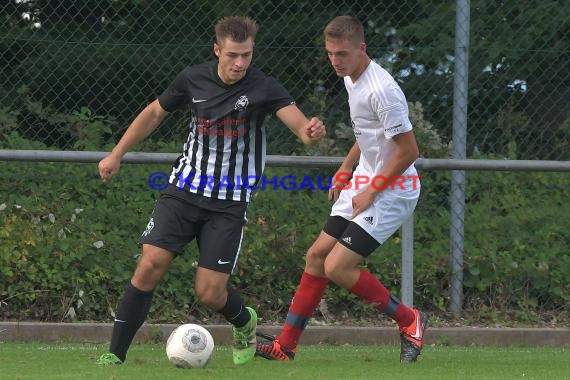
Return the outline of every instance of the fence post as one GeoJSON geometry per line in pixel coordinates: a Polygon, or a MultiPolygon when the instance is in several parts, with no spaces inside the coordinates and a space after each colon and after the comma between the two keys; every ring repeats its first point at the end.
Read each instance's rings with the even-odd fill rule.
{"type": "MultiPolygon", "coordinates": [[[[469,40],[470,0],[457,0],[455,49],[454,101],[453,106],[453,159],[466,159],[466,154],[468,83],[468,60],[469,40]]],[[[462,312],[463,296],[463,276],[464,242],[465,191],[466,181],[465,171],[454,170],[452,174],[451,193],[451,221],[450,240],[451,270],[452,274],[451,283],[449,309],[452,313],[458,314],[462,312]]]]}
{"type": "Polygon", "coordinates": [[[414,250],[413,246],[414,238],[414,228],[413,221],[414,215],[412,214],[402,225],[401,229],[402,233],[402,256],[401,281],[402,279],[401,288],[401,292],[402,302],[409,307],[413,307],[413,266],[414,250]]]}

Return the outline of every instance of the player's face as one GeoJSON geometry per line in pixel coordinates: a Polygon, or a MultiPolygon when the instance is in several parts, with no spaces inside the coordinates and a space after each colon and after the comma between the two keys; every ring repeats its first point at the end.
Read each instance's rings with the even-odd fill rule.
{"type": "Polygon", "coordinates": [[[236,42],[227,37],[226,39],[219,44],[215,43],[214,46],[214,52],[219,59],[218,68],[218,74],[222,81],[227,84],[234,84],[244,77],[248,68],[251,64],[253,52],[253,39],[249,38],[244,42],[236,42]]]}
{"type": "Polygon", "coordinates": [[[365,68],[364,64],[366,56],[366,45],[363,43],[358,44],[346,39],[339,39],[325,38],[325,48],[330,62],[337,75],[341,77],[350,76],[354,82],[358,78],[365,68]]]}

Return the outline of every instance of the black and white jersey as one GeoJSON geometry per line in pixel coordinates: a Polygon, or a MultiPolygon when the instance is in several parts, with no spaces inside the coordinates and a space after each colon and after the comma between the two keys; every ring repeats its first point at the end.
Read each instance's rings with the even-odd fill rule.
{"type": "Polygon", "coordinates": [[[265,164],[266,150],[266,131],[263,123],[266,116],[290,104],[294,104],[294,100],[284,87],[274,78],[251,66],[243,79],[232,85],[224,84],[217,74],[217,60],[203,64],[190,66],[180,72],[171,84],[158,98],[161,107],[170,112],[189,104],[191,111],[191,119],[189,123],[189,135],[184,145],[182,155],[175,161],[169,182],[181,189],[208,197],[226,200],[249,201],[253,189],[261,179],[265,164]]]}

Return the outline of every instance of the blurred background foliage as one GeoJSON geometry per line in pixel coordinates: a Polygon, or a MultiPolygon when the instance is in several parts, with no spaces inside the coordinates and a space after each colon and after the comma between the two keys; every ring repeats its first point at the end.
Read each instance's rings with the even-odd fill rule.
{"type": "MultiPolygon", "coordinates": [[[[131,0],[75,1],[9,0],[0,5],[0,149],[83,150],[109,151],[135,115],[158,96],[184,66],[212,59],[213,25],[223,15],[248,14],[261,24],[253,64],[281,80],[307,115],[322,116],[328,127],[328,137],[314,147],[303,147],[275,117],[268,117],[269,154],[343,156],[353,143],[344,87],[328,64],[321,36],[324,25],[339,13],[357,15],[365,25],[369,54],[393,74],[406,94],[422,158],[448,158],[451,145],[454,67],[455,3],[435,0],[397,1],[338,1],[333,4],[322,1],[185,1],[131,0]]],[[[138,258],[137,238],[145,226],[158,193],[149,189],[146,180],[151,172],[170,170],[163,165],[124,165],[112,183],[102,185],[95,164],[0,162],[0,316],[4,319],[58,321],[92,320],[109,321],[138,258]]],[[[468,158],[570,160],[570,18],[570,3],[552,0],[507,2],[471,0],[470,43],[469,65],[468,158]]],[[[570,307],[570,265],[569,182],[567,174],[468,172],[465,239],[465,314],[471,318],[463,323],[530,324],[567,320],[570,307]]],[[[240,262],[233,280],[266,322],[283,319],[303,267],[303,256],[325,221],[331,207],[323,191],[281,189],[256,192],[252,202],[240,262]]],[[[450,172],[426,171],[422,173],[422,195],[414,219],[415,253],[415,304],[445,317],[449,280],[449,205],[450,172]]],[[[217,321],[218,317],[198,304],[193,293],[195,246],[191,244],[160,285],[148,322],[217,321]]],[[[376,320],[375,312],[345,292],[331,285],[315,318],[325,323],[376,320]]],[[[187,134],[188,111],[173,113],[153,136],[135,149],[145,152],[179,152],[187,134]]],[[[398,233],[364,264],[397,294],[400,286],[400,241],[398,233]]],[[[266,175],[329,176],[335,169],[267,168],[266,175]]]]}

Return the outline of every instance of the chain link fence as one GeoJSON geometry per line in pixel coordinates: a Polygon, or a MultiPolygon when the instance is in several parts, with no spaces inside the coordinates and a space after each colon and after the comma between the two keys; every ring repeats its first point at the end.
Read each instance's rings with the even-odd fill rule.
{"type": "MultiPolygon", "coordinates": [[[[410,102],[417,102],[445,145],[451,142],[454,66],[455,3],[447,1],[390,1],[379,3],[372,1],[339,1],[334,5],[321,1],[87,1],[7,0],[0,5],[0,66],[0,131],[4,136],[11,130],[55,148],[67,150],[82,147],[81,138],[88,135],[98,142],[115,142],[136,114],[159,95],[179,71],[187,65],[212,59],[213,25],[222,15],[247,14],[256,18],[261,25],[253,63],[280,79],[294,96],[307,114],[319,114],[325,119],[336,141],[320,147],[324,154],[342,152],[351,139],[344,130],[348,117],[343,86],[327,63],[321,36],[324,25],[336,15],[345,13],[357,15],[365,24],[369,55],[389,70],[398,79],[410,102]]],[[[480,0],[471,2],[471,23],[460,27],[470,29],[467,156],[493,155],[500,158],[566,160],[570,158],[570,69],[570,38],[569,3],[557,1],[533,1],[501,2],[480,0]]],[[[275,121],[271,136],[271,154],[291,154],[300,149],[288,132],[275,121]]],[[[185,135],[187,116],[182,113],[171,117],[156,136],[164,138],[185,135]]]]}
{"type": "MultiPolygon", "coordinates": [[[[467,80],[466,103],[466,158],[545,160],[570,160],[570,3],[562,1],[506,1],[482,0],[467,2],[471,18],[457,29],[468,30],[466,78],[456,78],[456,3],[452,1],[421,0],[413,1],[335,1],[265,1],[255,0],[145,1],[87,0],[81,1],[5,0],[0,6],[0,149],[106,150],[116,143],[135,115],[156,98],[185,66],[213,59],[213,25],[222,15],[252,15],[261,24],[254,55],[254,65],[278,78],[292,94],[307,115],[319,115],[327,124],[329,137],[314,148],[302,147],[275,117],[269,119],[269,154],[343,156],[353,141],[344,86],[329,66],[323,47],[322,31],[327,22],[339,14],[354,14],[364,23],[369,55],[394,74],[407,96],[422,155],[427,158],[448,158],[453,150],[454,92],[457,80],[467,80]]],[[[188,116],[187,112],[177,112],[167,119],[151,139],[154,143],[137,147],[142,150],[177,152],[186,137],[188,116]]],[[[442,209],[449,209],[450,177],[445,173],[432,184],[438,191],[426,191],[417,213],[441,215],[442,209]]],[[[468,236],[461,225],[459,232],[467,250],[478,237],[468,236]]],[[[478,190],[468,185],[461,197],[469,201],[478,190]]],[[[460,262],[459,269],[469,264],[460,262]]]]}

